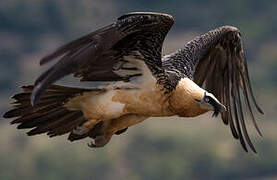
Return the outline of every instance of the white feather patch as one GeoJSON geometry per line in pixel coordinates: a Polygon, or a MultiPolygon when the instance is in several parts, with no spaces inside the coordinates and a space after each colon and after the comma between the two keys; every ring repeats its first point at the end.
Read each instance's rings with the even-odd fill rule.
{"type": "MultiPolygon", "coordinates": [[[[143,60],[137,58],[132,55],[128,55],[130,56],[124,56],[123,59],[129,62],[122,64],[118,64],[117,67],[118,70],[114,70],[114,73],[118,74],[120,76],[125,76],[139,74],[143,74],[140,76],[131,78],[129,83],[123,82],[117,82],[111,86],[114,87],[127,87],[134,88],[134,87],[138,88],[142,88],[143,85],[151,83],[152,85],[156,84],[156,79],[152,74],[148,67],[143,60]],[[125,68],[137,68],[137,70],[130,70],[120,69],[120,65],[121,66],[125,68]]],[[[141,55],[139,52],[134,52],[138,57],[141,55]]]]}
{"type": "Polygon", "coordinates": [[[102,114],[106,114],[110,116],[117,116],[123,113],[123,111],[125,104],[121,104],[123,103],[113,101],[113,98],[115,94],[114,90],[109,90],[109,91],[103,94],[99,94],[101,95],[91,97],[90,100],[91,104],[92,104],[97,108],[100,110],[104,111],[106,112],[102,114]]]}

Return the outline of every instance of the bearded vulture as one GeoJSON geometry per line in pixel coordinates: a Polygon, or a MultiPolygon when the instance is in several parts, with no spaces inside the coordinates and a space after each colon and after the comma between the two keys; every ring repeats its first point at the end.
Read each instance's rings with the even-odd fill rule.
{"type": "Polygon", "coordinates": [[[242,46],[241,34],[237,28],[230,26],[223,26],[196,37],[190,41],[182,48],[171,54],[163,56],[161,52],[164,39],[174,22],[173,16],[167,14],[147,12],[136,12],[122,15],[113,23],[69,43],[63,46],[40,60],[40,66],[57,59],[56,64],[39,76],[33,85],[23,86],[23,92],[13,96],[13,109],[4,114],[4,118],[15,118],[10,124],[18,123],[17,129],[33,128],[26,134],[33,135],[44,133],[52,137],[69,133],[68,140],[73,141],[89,137],[94,140],[88,146],[93,147],[102,147],[108,143],[113,135],[125,132],[127,128],[143,121],[150,117],[165,117],[169,116],[194,117],[210,111],[214,111],[213,116],[220,114],[224,124],[229,125],[234,138],[239,140],[244,150],[248,152],[248,146],[254,152],[256,152],[247,132],[243,109],[247,109],[258,133],[262,135],[255,121],[250,100],[258,111],[263,114],[262,110],[257,104],[253,94],[248,73],[247,65],[242,46]],[[82,81],[99,82],[111,82],[106,85],[90,88],[82,88],[54,85],[53,83],[71,73],[82,81]],[[241,102],[245,101],[245,108],[241,102]]]}

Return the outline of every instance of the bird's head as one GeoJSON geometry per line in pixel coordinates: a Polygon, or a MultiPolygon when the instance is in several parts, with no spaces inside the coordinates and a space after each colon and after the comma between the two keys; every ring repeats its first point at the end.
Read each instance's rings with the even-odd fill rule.
{"type": "Polygon", "coordinates": [[[213,94],[208,92],[200,87],[198,85],[188,78],[184,78],[179,81],[179,82],[174,92],[171,96],[169,103],[171,107],[172,110],[177,114],[182,117],[194,117],[209,111],[214,111],[213,116],[217,116],[221,111],[226,111],[226,107],[222,104],[219,101],[213,94]]]}
{"type": "Polygon", "coordinates": [[[204,93],[202,97],[203,98],[197,99],[194,100],[199,103],[201,108],[210,111],[210,110],[214,111],[213,116],[217,117],[219,113],[223,111],[226,111],[226,107],[218,101],[216,97],[212,94],[206,91],[204,91],[204,93]]]}

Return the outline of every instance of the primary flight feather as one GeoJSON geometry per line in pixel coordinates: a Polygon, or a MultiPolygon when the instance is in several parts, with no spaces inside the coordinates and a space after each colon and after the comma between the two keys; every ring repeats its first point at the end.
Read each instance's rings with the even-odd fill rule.
{"type": "Polygon", "coordinates": [[[210,31],[191,40],[181,49],[171,54],[162,57],[161,52],[164,39],[174,22],[172,15],[159,13],[138,12],[126,14],[120,17],[113,23],[65,45],[59,48],[54,52],[41,59],[40,64],[45,64],[57,58],[57,63],[39,77],[33,86],[22,86],[24,92],[13,96],[16,101],[13,109],[4,114],[5,119],[16,117],[12,124],[19,123],[18,128],[33,128],[27,135],[46,133],[51,137],[70,133],[68,139],[72,141],[88,137],[94,140],[89,146],[94,147],[101,147],[108,143],[114,134],[120,134],[126,131],[128,127],[137,124],[150,117],[163,117],[177,115],[181,117],[194,117],[209,111],[214,111],[214,117],[220,113],[224,123],[229,125],[234,137],[240,141],[243,147],[247,151],[247,143],[253,152],[257,152],[249,137],[246,127],[242,102],[244,101],[257,131],[261,135],[253,114],[250,99],[259,112],[263,113],[257,104],[252,90],[242,46],[241,34],[237,28],[230,26],[223,26],[210,31]],[[84,81],[110,81],[109,85],[88,89],[54,85],[52,84],[70,73],[84,81]]]}

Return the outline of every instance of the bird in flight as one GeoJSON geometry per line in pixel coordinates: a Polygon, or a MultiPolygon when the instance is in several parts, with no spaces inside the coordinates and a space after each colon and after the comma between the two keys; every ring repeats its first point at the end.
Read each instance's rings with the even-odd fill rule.
{"type": "Polygon", "coordinates": [[[106,145],[114,134],[118,135],[125,132],[128,128],[145,120],[150,117],[166,117],[170,116],[189,117],[195,117],[212,110],[215,117],[220,113],[224,124],[229,125],[234,138],[239,140],[245,151],[249,148],[254,152],[256,151],[247,131],[244,115],[244,109],[248,110],[257,132],[262,135],[255,120],[252,109],[252,105],[262,114],[262,110],[257,104],[251,88],[247,65],[242,46],[241,34],[237,28],[230,26],[223,26],[196,37],[190,41],[182,48],[173,53],[163,56],[161,52],[164,39],[174,22],[173,16],[167,14],[147,12],[135,12],[121,16],[113,23],[69,43],[63,46],[40,60],[40,66],[57,59],[56,63],[39,77],[33,85],[23,86],[23,92],[13,96],[13,109],[4,114],[4,118],[15,118],[10,124],[18,123],[17,129],[33,128],[26,134],[33,135],[44,133],[52,137],[69,133],[68,140],[73,141],[88,137],[92,138],[92,142],[87,145],[91,147],[102,147],[106,145]],[[90,88],[70,87],[52,84],[58,80],[71,74],[83,81],[98,82],[110,82],[106,85],[90,88]]]}

